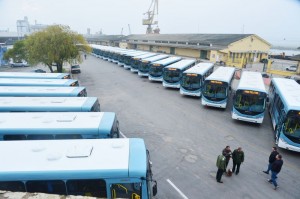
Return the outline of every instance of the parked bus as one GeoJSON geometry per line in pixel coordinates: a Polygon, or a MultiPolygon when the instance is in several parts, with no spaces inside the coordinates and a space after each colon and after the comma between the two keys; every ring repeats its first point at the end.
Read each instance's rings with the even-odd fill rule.
{"type": "Polygon", "coordinates": [[[0,112],[100,112],[100,105],[97,97],[0,97],[0,112]]]}
{"type": "Polygon", "coordinates": [[[149,68],[149,72],[148,79],[152,81],[158,81],[162,82],[163,80],[163,68],[169,65],[179,61],[183,58],[180,57],[168,57],[168,58],[151,63],[149,68]]]}
{"type": "Polygon", "coordinates": [[[203,87],[202,92],[202,105],[216,107],[225,109],[227,105],[228,99],[230,95],[231,89],[231,85],[234,77],[235,69],[236,68],[230,67],[224,67],[220,66],[219,68],[206,78],[205,78],[203,87]]]}
{"type": "Polygon", "coordinates": [[[184,59],[172,64],[167,66],[164,68],[163,69],[163,86],[166,87],[176,88],[180,88],[180,83],[182,76],[183,72],[188,69],[194,66],[196,62],[196,60],[192,59],[184,59]]]}
{"type": "Polygon", "coordinates": [[[183,72],[182,77],[180,84],[180,93],[184,95],[195,96],[201,97],[201,92],[205,78],[210,75],[213,71],[214,67],[214,63],[200,63],[183,72]]]}
{"type": "Polygon", "coordinates": [[[43,73],[25,72],[0,72],[0,78],[14,78],[31,79],[71,79],[70,74],[66,73],[43,73]]]}
{"type": "Polygon", "coordinates": [[[3,87],[0,87],[0,97],[86,97],[87,95],[86,88],[84,87],[20,87],[7,86],[3,87]]]}
{"type": "Polygon", "coordinates": [[[124,55],[122,56],[124,56],[123,61],[123,67],[126,69],[131,69],[131,64],[133,60],[133,57],[144,55],[149,53],[147,52],[139,51],[135,51],[137,52],[128,53],[124,55]]]}
{"type": "Polygon", "coordinates": [[[130,64],[131,68],[131,72],[138,72],[139,61],[146,58],[152,57],[158,54],[154,53],[148,53],[146,54],[145,54],[138,56],[133,57],[130,64]]]}
{"type": "Polygon", "coordinates": [[[164,59],[169,57],[168,55],[162,54],[161,55],[157,55],[149,58],[139,60],[138,69],[138,75],[140,76],[144,76],[148,77],[149,74],[150,64],[156,61],[164,59]]]}
{"type": "Polygon", "coordinates": [[[300,85],[295,81],[291,79],[279,78],[273,78],[269,90],[269,111],[271,118],[272,124],[275,131],[276,143],[279,147],[289,150],[300,152],[300,90],[300,85]]]}
{"type": "Polygon", "coordinates": [[[0,125],[0,140],[31,140],[54,139],[86,139],[109,138],[119,138],[119,123],[116,117],[116,114],[111,112],[39,112],[25,113],[21,112],[22,113],[0,113],[1,122],[0,125]]]}
{"type": "Polygon", "coordinates": [[[261,74],[260,72],[255,72],[243,71],[242,75],[235,94],[233,100],[232,118],[235,119],[255,123],[262,123],[264,118],[265,109],[266,109],[267,94],[261,74]]]}
{"type": "Polygon", "coordinates": [[[122,139],[96,139],[74,140],[58,140],[18,141],[0,142],[0,150],[6,153],[1,153],[0,176],[0,190],[4,190],[16,192],[44,193],[61,195],[88,196],[113,199],[117,198],[144,199],[150,199],[157,194],[157,183],[153,179],[152,167],[149,153],[142,138],[124,138],[122,139]]]}
{"type": "Polygon", "coordinates": [[[79,85],[78,80],[70,79],[29,79],[11,78],[0,78],[0,86],[36,86],[53,87],[51,86],[58,87],[65,87],[69,86],[74,87],[78,87],[79,85]]]}

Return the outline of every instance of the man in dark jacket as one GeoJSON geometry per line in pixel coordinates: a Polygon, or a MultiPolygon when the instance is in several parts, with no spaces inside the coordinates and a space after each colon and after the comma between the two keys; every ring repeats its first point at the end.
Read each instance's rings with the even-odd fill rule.
{"type": "Polygon", "coordinates": [[[238,147],[238,149],[235,149],[232,154],[233,165],[232,172],[235,172],[235,168],[237,167],[236,171],[236,175],[238,175],[241,163],[244,162],[244,152],[243,152],[241,147],[238,147]]]}
{"type": "Polygon", "coordinates": [[[225,149],[223,149],[222,153],[224,157],[225,155],[226,161],[226,163],[225,172],[227,167],[232,154],[230,147],[231,146],[226,146],[225,149]]]}
{"type": "Polygon", "coordinates": [[[264,173],[269,174],[269,172],[271,169],[271,168],[272,163],[274,163],[276,159],[276,157],[279,153],[278,154],[277,149],[278,148],[274,147],[273,146],[272,151],[269,157],[269,162],[267,171],[263,171],[264,173]]]}
{"type": "Polygon", "coordinates": [[[273,163],[271,167],[271,179],[269,179],[267,180],[271,183],[273,183],[275,191],[278,187],[279,187],[276,181],[278,173],[280,172],[283,164],[282,156],[279,153],[276,157],[276,159],[273,163]]]}
{"type": "Polygon", "coordinates": [[[219,155],[217,159],[216,165],[218,169],[216,177],[217,182],[222,183],[224,182],[222,181],[221,180],[223,174],[226,170],[226,160],[225,156],[221,155],[219,155]]]}

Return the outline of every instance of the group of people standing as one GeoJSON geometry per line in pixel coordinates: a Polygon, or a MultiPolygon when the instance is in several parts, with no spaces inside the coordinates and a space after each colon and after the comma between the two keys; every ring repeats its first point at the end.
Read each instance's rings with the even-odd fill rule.
{"type": "MultiPolygon", "coordinates": [[[[216,165],[218,169],[216,176],[216,179],[218,183],[223,183],[222,179],[221,181],[222,175],[226,172],[228,176],[234,173],[238,175],[240,171],[240,165],[244,162],[244,158],[245,156],[243,151],[241,147],[239,147],[232,152],[230,148],[230,146],[226,146],[218,157],[217,160],[216,165]],[[233,164],[232,169],[228,169],[228,171],[226,171],[228,165],[231,158],[232,158],[233,162],[233,164]]],[[[279,187],[276,181],[278,173],[279,173],[283,164],[282,156],[277,152],[277,148],[273,146],[269,159],[268,169],[266,171],[262,171],[268,175],[271,170],[271,179],[268,179],[268,182],[272,183],[274,186],[275,191],[278,187],[279,187]]]]}
{"type": "Polygon", "coordinates": [[[244,161],[244,153],[241,147],[239,147],[232,152],[230,148],[230,146],[226,146],[223,150],[221,155],[218,156],[216,165],[218,168],[217,174],[216,177],[217,182],[222,183],[224,182],[222,181],[221,180],[222,176],[226,170],[230,160],[231,157],[233,161],[233,165],[232,169],[227,172],[227,174],[235,173],[237,175],[239,174],[241,162],[242,164],[244,161]]]}

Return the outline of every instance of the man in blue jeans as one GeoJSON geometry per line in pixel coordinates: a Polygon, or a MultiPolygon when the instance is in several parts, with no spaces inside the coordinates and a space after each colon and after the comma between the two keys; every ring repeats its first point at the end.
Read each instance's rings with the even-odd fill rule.
{"type": "Polygon", "coordinates": [[[269,157],[269,162],[267,171],[263,171],[264,173],[269,174],[269,172],[271,169],[272,164],[275,162],[276,158],[276,156],[280,153],[277,152],[277,148],[276,147],[272,147],[272,151],[269,157]]]}
{"type": "Polygon", "coordinates": [[[276,157],[276,159],[272,165],[271,166],[271,179],[268,179],[268,182],[273,183],[274,187],[274,191],[275,190],[279,187],[276,181],[277,177],[277,176],[281,170],[283,163],[282,157],[279,153],[276,157]]]}

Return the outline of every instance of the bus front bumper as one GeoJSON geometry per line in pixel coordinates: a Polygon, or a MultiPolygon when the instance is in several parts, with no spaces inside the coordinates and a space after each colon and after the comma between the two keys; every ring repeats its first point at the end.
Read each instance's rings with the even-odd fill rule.
{"type": "Polygon", "coordinates": [[[219,108],[224,108],[225,110],[227,103],[218,103],[220,104],[215,103],[211,103],[206,101],[202,98],[201,102],[202,100],[202,105],[207,106],[209,106],[219,108]]]}
{"type": "Polygon", "coordinates": [[[179,83],[177,84],[171,84],[164,81],[163,80],[163,85],[164,87],[175,88],[180,88],[180,84],[179,83]]]}
{"type": "Polygon", "coordinates": [[[300,148],[299,146],[295,146],[290,144],[286,141],[284,140],[282,136],[280,136],[280,138],[278,140],[278,147],[293,151],[298,152],[300,152],[300,148]]]}
{"type": "Polygon", "coordinates": [[[232,112],[232,119],[236,119],[237,120],[249,122],[253,123],[257,123],[261,124],[263,121],[263,117],[261,118],[256,118],[258,119],[249,117],[244,117],[235,113],[236,112],[232,112]]]}
{"type": "Polygon", "coordinates": [[[190,92],[186,91],[181,88],[180,89],[180,94],[184,95],[193,96],[200,97],[201,96],[201,92],[200,91],[198,92],[190,92]]]}

